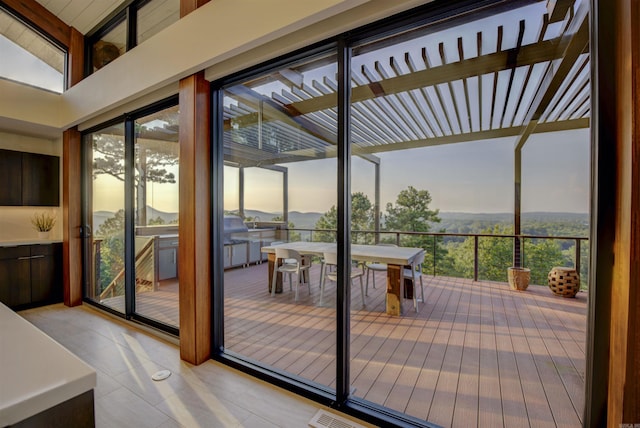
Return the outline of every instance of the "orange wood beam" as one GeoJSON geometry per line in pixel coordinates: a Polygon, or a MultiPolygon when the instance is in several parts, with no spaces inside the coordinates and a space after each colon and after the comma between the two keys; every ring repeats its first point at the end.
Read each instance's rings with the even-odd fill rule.
{"type": "Polygon", "coordinates": [[[82,284],[82,243],[80,233],[80,227],[82,223],[81,212],[81,134],[76,128],[63,131],[63,178],[62,182],[63,190],[63,272],[64,302],[66,306],[76,306],[81,304],[83,295],[82,284]]]}
{"type": "Polygon", "coordinates": [[[611,142],[616,153],[615,236],[613,247],[614,258],[612,267],[609,384],[607,426],[617,428],[626,424],[640,424],[640,335],[640,29],[636,23],[640,13],[640,3],[636,0],[617,0],[606,6],[615,8],[615,26],[613,46],[615,53],[616,78],[613,84],[615,88],[615,113],[617,138],[611,142]]]}
{"type": "Polygon", "coordinates": [[[72,27],[70,29],[70,42],[67,59],[68,68],[67,73],[67,87],[69,88],[80,82],[84,77],[84,36],[79,31],[72,27]]]}
{"type": "Polygon", "coordinates": [[[68,49],[70,45],[71,32],[69,26],[35,0],[1,0],[2,3],[44,32],[68,49]]]}
{"type": "Polygon", "coordinates": [[[209,2],[211,0],[180,0],[180,17],[183,17],[192,12],[203,5],[209,2]]]}
{"type": "Polygon", "coordinates": [[[209,359],[211,354],[211,277],[210,264],[211,256],[210,243],[211,190],[210,179],[211,175],[210,124],[210,98],[209,82],[203,77],[205,73],[201,72],[181,80],[179,85],[180,125],[179,139],[180,147],[179,190],[180,194],[179,211],[179,255],[180,277],[179,297],[180,319],[180,353],[183,360],[193,364],[199,364],[209,359]]]}

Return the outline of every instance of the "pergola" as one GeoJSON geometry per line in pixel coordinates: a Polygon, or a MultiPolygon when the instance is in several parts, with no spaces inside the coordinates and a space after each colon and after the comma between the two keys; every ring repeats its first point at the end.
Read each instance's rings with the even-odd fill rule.
{"type": "MultiPolygon", "coordinates": [[[[403,40],[411,40],[410,49],[395,48],[390,56],[377,57],[352,69],[351,87],[351,135],[352,153],[375,164],[375,213],[379,216],[380,199],[379,158],[376,153],[514,136],[514,235],[520,235],[522,148],[532,134],[588,128],[590,123],[590,89],[588,3],[558,0],[547,2],[548,12],[537,22],[530,18],[519,20],[517,35],[505,33],[504,25],[498,25],[491,34],[487,31],[466,31],[453,43],[428,44],[410,32],[402,35],[403,40]],[[486,40],[496,40],[495,46],[488,48],[486,40]]],[[[242,169],[249,167],[269,168],[284,173],[284,220],[287,221],[287,168],[281,165],[291,162],[337,156],[337,79],[330,72],[310,79],[304,73],[324,67],[331,71],[332,58],[324,57],[224,90],[236,102],[226,103],[224,111],[225,163],[240,168],[240,212],[244,211],[244,185],[242,169]]],[[[515,239],[514,266],[520,266],[520,241],[515,239]]],[[[357,55],[367,55],[368,45],[355,49],[357,55]]],[[[520,2],[528,6],[539,2],[520,2]]],[[[381,222],[376,218],[376,230],[381,222]]],[[[420,29],[422,38],[426,29],[420,29]]]]}

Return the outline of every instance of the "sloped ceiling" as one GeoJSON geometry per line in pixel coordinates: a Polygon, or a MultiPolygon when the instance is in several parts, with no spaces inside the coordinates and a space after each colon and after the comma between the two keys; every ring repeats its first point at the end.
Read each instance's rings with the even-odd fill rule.
{"type": "Polygon", "coordinates": [[[74,27],[83,34],[86,34],[95,27],[105,18],[122,4],[124,0],[94,0],[90,1],[84,0],[36,0],[43,6],[58,17],[68,25],[74,27]]]}

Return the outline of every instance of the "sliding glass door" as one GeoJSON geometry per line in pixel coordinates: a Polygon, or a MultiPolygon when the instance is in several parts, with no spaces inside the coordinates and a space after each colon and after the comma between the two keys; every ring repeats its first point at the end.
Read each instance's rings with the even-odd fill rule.
{"type": "Polygon", "coordinates": [[[177,99],[173,98],[91,131],[84,134],[85,166],[85,297],[90,301],[123,315],[136,318],[176,334],[179,324],[178,296],[179,282],[179,270],[177,254],[179,244],[178,223],[178,176],[179,160],[177,99]]]}

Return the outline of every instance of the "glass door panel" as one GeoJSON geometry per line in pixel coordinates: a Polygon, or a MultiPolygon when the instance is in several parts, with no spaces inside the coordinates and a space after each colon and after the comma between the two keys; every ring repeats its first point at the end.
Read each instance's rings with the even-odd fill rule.
{"type": "Polygon", "coordinates": [[[89,181],[86,186],[85,205],[87,209],[87,254],[89,260],[86,296],[90,299],[123,313],[125,309],[124,238],[125,201],[124,194],[124,169],[125,161],[124,124],[118,124],[89,134],[84,138],[88,154],[87,177],[89,181]]]}
{"type": "Polygon", "coordinates": [[[337,179],[336,144],[336,57],[323,56],[309,59],[224,89],[224,244],[224,342],[226,351],[313,383],[335,388],[336,357],[336,290],[335,281],[328,277],[323,291],[321,284],[325,258],[322,249],[335,252],[336,191],[337,179]],[[276,253],[276,248],[287,250],[287,255],[276,253]],[[314,95],[321,99],[308,102],[314,95]]]}
{"type": "Polygon", "coordinates": [[[135,261],[135,313],[173,327],[179,327],[179,306],[178,302],[179,278],[178,253],[179,236],[178,230],[179,192],[178,176],[179,160],[178,127],[178,107],[175,106],[135,120],[135,160],[134,169],[135,201],[134,205],[135,219],[135,243],[134,247],[135,261]]]}

